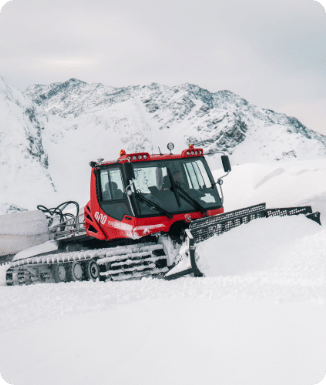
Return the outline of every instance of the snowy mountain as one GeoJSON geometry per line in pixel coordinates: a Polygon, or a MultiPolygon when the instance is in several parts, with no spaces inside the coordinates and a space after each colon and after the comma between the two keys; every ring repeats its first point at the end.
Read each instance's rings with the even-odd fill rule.
{"type": "Polygon", "coordinates": [[[43,141],[43,132],[48,121],[47,117],[43,110],[36,105],[27,97],[13,87],[8,84],[0,76],[0,172],[1,186],[0,203],[1,211],[10,212],[14,212],[26,209],[30,200],[37,195],[50,195],[54,196],[55,189],[48,171],[48,156],[44,148],[43,141]]]}
{"type": "Polygon", "coordinates": [[[212,168],[221,167],[218,151],[228,151],[233,165],[251,162],[257,163],[289,159],[298,160],[326,158],[326,137],[304,127],[297,119],[252,105],[245,100],[229,91],[210,92],[197,86],[188,84],[172,87],[155,84],[122,88],[108,87],[102,84],[90,84],[74,79],[61,83],[30,86],[24,94],[0,79],[0,154],[2,185],[0,203],[0,213],[27,209],[32,211],[38,203],[53,207],[65,200],[76,200],[84,204],[89,198],[89,161],[102,157],[107,160],[116,158],[123,147],[127,151],[145,150],[157,153],[159,146],[164,152],[167,142],[174,141],[176,154],[191,143],[203,147],[210,156],[212,168]]]}
{"type": "MultiPolygon", "coordinates": [[[[40,85],[32,85],[24,93],[49,113],[66,118],[77,118],[94,116],[93,124],[100,125],[105,129],[112,129],[117,132],[121,130],[133,131],[135,114],[139,116],[137,123],[137,131],[143,138],[138,144],[145,149],[149,144],[144,137],[150,128],[154,133],[164,132],[164,138],[181,140],[183,145],[192,143],[205,148],[207,153],[214,153],[218,151],[225,151],[234,155],[234,159],[237,163],[250,161],[275,160],[290,158],[313,158],[326,156],[326,137],[306,128],[295,118],[257,107],[229,91],[221,91],[213,93],[191,84],[170,87],[153,83],[148,86],[131,86],[124,88],[107,87],[102,84],[90,84],[74,79],[61,83],[54,83],[46,86],[40,85]]],[[[127,144],[131,142],[132,137],[128,134],[127,144]]]]}

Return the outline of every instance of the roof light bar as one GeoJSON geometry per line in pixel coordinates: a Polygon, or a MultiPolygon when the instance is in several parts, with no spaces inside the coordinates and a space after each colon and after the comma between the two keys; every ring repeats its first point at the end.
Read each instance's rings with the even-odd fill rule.
{"type": "Polygon", "coordinates": [[[194,148],[194,146],[193,145],[189,145],[189,148],[183,151],[182,150],[181,156],[184,157],[201,156],[205,155],[204,154],[203,149],[194,148]]]}
{"type": "Polygon", "coordinates": [[[142,161],[146,160],[150,158],[150,155],[147,153],[135,153],[131,154],[128,154],[127,160],[128,159],[130,161],[142,161]]]}

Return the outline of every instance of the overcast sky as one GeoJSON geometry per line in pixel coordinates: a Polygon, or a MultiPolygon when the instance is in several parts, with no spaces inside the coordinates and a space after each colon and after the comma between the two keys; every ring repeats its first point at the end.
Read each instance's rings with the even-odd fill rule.
{"type": "Polygon", "coordinates": [[[0,75],[22,91],[31,84],[46,84],[65,81],[73,77],[90,83],[98,82],[117,87],[155,82],[172,86],[187,82],[198,85],[212,92],[227,89],[245,98],[251,103],[296,117],[309,128],[326,134],[326,13],[321,4],[312,0],[90,0],[15,0],[7,3],[2,9],[0,16],[0,75]]]}

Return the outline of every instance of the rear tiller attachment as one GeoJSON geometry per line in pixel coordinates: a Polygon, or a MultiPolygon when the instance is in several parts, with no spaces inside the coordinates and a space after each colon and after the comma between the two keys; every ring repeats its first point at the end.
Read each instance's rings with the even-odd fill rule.
{"type": "Polygon", "coordinates": [[[184,256],[182,261],[165,275],[165,280],[170,280],[179,278],[185,275],[192,274],[196,277],[203,276],[196,264],[195,255],[196,244],[210,238],[215,235],[220,235],[234,228],[258,218],[267,218],[275,216],[289,216],[303,214],[308,218],[320,224],[321,226],[320,212],[312,212],[311,206],[271,209],[266,209],[266,204],[264,203],[258,205],[252,206],[242,209],[233,211],[213,217],[205,217],[191,222],[189,228],[185,232],[186,238],[179,253],[184,256]],[[187,266],[184,270],[180,269],[178,265],[187,266]]]}

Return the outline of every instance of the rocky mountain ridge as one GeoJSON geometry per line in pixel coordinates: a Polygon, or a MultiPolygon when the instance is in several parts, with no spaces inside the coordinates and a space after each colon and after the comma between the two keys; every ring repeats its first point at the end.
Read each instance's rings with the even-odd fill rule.
{"type": "MultiPolygon", "coordinates": [[[[132,100],[138,100],[150,118],[152,124],[157,130],[174,129],[182,133],[187,143],[192,143],[205,148],[208,153],[214,153],[218,151],[226,151],[232,154],[237,146],[246,139],[248,129],[258,128],[262,130],[274,126],[283,126],[283,132],[296,134],[308,139],[316,140],[319,145],[321,155],[326,145],[326,137],[311,130],[303,125],[295,118],[254,106],[239,96],[229,91],[220,91],[212,93],[195,85],[185,84],[178,86],[170,87],[153,83],[147,86],[131,86],[123,88],[108,87],[101,84],[88,84],[76,79],[71,79],[62,83],[54,83],[46,86],[38,85],[31,86],[25,91],[25,95],[31,98],[35,103],[44,108],[46,112],[65,118],[76,118],[100,112],[132,100]]],[[[279,159],[283,158],[281,153],[279,159]]]]}
{"type": "Polygon", "coordinates": [[[30,183],[46,194],[55,193],[55,188],[48,170],[48,155],[44,148],[43,139],[43,132],[48,120],[46,115],[42,109],[37,106],[26,96],[7,83],[0,76],[0,174],[1,184],[0,207],[7,212],[14,212],[25,209],[27,200],[26,191],[30,183]]]}
{"type": "Polygon", "coordinates": [[[270,162],[292,158],[296,160],[326,158],[326,137],[310,130],[294,118],[255,106],[229,91],[220,91],[213,93],[191,84],[170,87],[154,83],[146,86],[131,86],[123,88],[108,87],[101,84],[90,84],[74,79],[61,83],[30,86],[23,94],[0,77],[0,175],[1,179],[0,214],[24,209],[33,210],[39,203],[53,208],[64,200],[76,200],[85,204],[89,196],[89,161],[102,157],[108,160],[117,158],[120,150],[158,152],[158,147],[164,151],[165,145],[172,141],[175,145],[174,153],[179,153],[190,144],[201,146],[213,161],[212,168],[221,167],[218,151],[225,151],[231,155],[231,164],[270,162]]]}

